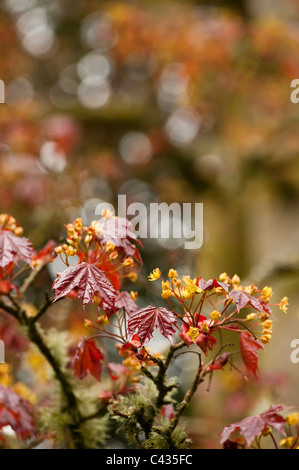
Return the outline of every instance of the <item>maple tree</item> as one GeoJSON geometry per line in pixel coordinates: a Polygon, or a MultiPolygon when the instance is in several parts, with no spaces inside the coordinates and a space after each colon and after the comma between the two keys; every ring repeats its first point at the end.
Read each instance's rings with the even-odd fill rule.
{"type": "MultiPolygon", "coordinates": [[[[24,328],[29,339],[41,353],[43,360],[50,366],[61,389],[60,412],[69,415],[63,426],[63,433],[69,441],[67,446],[80,448],[88,446],[84,432],[84,424],[95,421],[100,424],[107,415],[119,421],[124,428],[127,439],[140,447],[175,448],[187,447],[189,439],[180,421],[199,385],[208,378],[210,383],[214,373],[229,366],[238,370],[234,358],[239,355],[249,376],[258,377],[258,352],[270,341],[272,333],[272,306],[276,305],[285,312],[287,308],[287,299],[283,298],[280,304],[270,304],[272,289],[267,286],[260,290],[253,284],[243,286],[238,275],[231,277],[223,273],[216,279],[191,278],[188,274],[180,277],[175,269],[171,268],[168,273],[168,279],[164,280],[158,267],[148,277],[150,282],[161,282],[161,297],[168,307],[149,305],[138,309],[138,294],[134,291],[119,290],[124,279],[136,280],[141,262],[140,245],[128,222],[104,210],[102,220],[85,227],[80,218],[65,226],[67,231],[66,243],[57,246],[51,241],[37,253],[13,217],[0,214],[2,251],[0,308],[4,315],[10,315],[24,328]],[[43,315],[64,298],[69,298],[71,302],[81,298],[82,310],[86,316],[83,326],[93,333],[82,338],[78,345],[74,344],[65,352],[69,360],[61,361],[47,340],[47,332],[41,328],[39,321],[43,315]],[[37,308],[29,307],[26,301],[27,292],[41,274],[44,267],[53,262],[59,256],[65,267],[57,276],[52,285],[53,297],[46,293],[44,302],[37,308]],[[182,399],[178,399],[179,386],[175,377],[169,376],[169,366],[182,354],[197,354],[199,362],[195,368],[193,380],[182,399]],[[109,378],[111,386],[98,393],[97,404],[88,415],[79,397],[69,371],[78,381],[93,380],[101,384],[109,378]],[[157,331],[171,343],[163,354],[151,351],[151,340],[157,331]],[[110,361],[105,339],[114,341],[121,362],[110,361]],[[225,330],[239,337],[240,350],[232,343],[224,343],[222,336],[225,330]],[[256,311],[246,314],[247,309],[256,311]]],[[[40,412],[23,395],[30,397],[28,390],[19,386],[12,389],[9,384],[0,388],[0,430],[9,425],[15,432],[17,437],[25,442],[53,437],[53,428],[48,424],[39,428],[40,412]]],[[[252,417],[226,427],[220,438],[225,447],[241,447],[241,441],[230,439],[238,429],[250,447],[253,441],[271,427],[282,434],[287,441],[280,445],[294,448],[296,439],[292,440],[284,432],[286,420],[278,414],[284,407],[276,406],[257,417],[252,417]]],[[[95,446],[99,446],[99,435],[94,435],[95,446]]],[[[1,440],[7,445],[4,433],[1,440]]]]}

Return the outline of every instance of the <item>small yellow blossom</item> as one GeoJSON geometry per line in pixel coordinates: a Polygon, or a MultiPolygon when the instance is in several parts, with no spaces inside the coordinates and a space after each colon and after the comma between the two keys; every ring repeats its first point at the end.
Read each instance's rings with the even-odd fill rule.
{"type": "Polygon", "coordinates": [[[290,449],[292,446],[295,440],[295,438],[293,437],[287,437],[289,438],[285,438],[281,440],[279,444],[281,445],[279,446],[290,449]]]}
{"type": "Polygon", "coordinates": [[[92,235],[91,234],[87,234],[84,239],[84,243],[87,245],[91,242],[92,238],[92,235]]]}
{"type": "Polygon", "coordinates": [[[221,313],[219,311],[215,310],[213,310],[210,314],[210,318],[215,321],[218,321],[220,319],[221,315],[221,313]]]}
{"type": "Polygon", "coordinates": [[[127,267],[132,266],[134,263],[134,261],[132,257],[129,257],[125,259],[123,263],[124,266],[127,267]]]}
{"type": "Polygon", "coordinates": [[[84,322],[84,326],[88,328],[91,327],[93,327],[93,325],[92,321],[88,320],[90,319],[85,319],[84,322]]]}
{"type": "Polygon", "coordinates": [[[259,318],[261,321],[265,321],[265,320],[269,319],[270,315],[266,312],[260,312],[259,317],[259,318]]]}
{"type": "Polygon", "coordinates": [[[241,281],[239,276],[236,273],[231,280],[231,281],[233,285],[233,286],[237,286],[239,285],[241,281]]]}
{"type": "Polygon", "coordinates": [[[299,422],[299,413],[292,413],[286,417],[286,423],[292,426],[294,426],[298,424],[299,422]]]}
{"type": "Polygon", "coordinates": [[[244,292],[249,293],[247,294],[253,295],[257,292],[258,288],[253,284],[246,286],[243,288],[244,292]]]}
{"type": "Polygon", "coordinates": [[[130,272],[128,275],[129,280],[133,282],[134,282],[136,281],[138,277],[136,273],[134,272],[130,272]]]}
{"type": "Polygon", "coordinates": [[[18,226],[14,231],[14,234],[17,236],[22,236],[24,232],[24,229],[22,227],[18,226]]]}
{"type": "Polygon", "coordinates": [[[288,299],[285,295],[285,298],[284,296],[280,302],[279,307],[284,313],[287,313],[289,302],[288,303],[288,299]]]}
{"type": "Polygon", "coordinates": [[[170,269],[168,273],[168,277],[172,279],[175,278],[177,278],[178,274],[176,270],[172,269],[170,269]]]}
{"type": "Polygon", "coordinates": [[[181,279],[177,278],[178,279],[174,278],[173,281],[174,285],[179,288],[180,287],[182,286],[182,282],[181,279]]]}
{"type": "Polygon", "coordinates": [[[273,292],[273,291],[271,287],[265,286],[262,291],[262,295],[263,299],[266,303],[269,303],[271,296],[272,298],[273,292]]]}
{"type": "Polygon", "coordinates": [[[265,344],[269,343],[272,337],[272,334],[264,334],[260,337],[260,341],[264,344],[265,344]]]}
{"type": "Polygon", "coordinates": [[[96,323],[100,325],[102,327],[109,323],[109,321],[108,317],[104,314],[105,315],[101,315],[97,318],[96,323]]]}
{"type": "Polygon", "coordinates": [[[220,274],[219,279],[221,282],[227,282],[228,276],[226,272],[224,272],[220,274]]]}
{"type": "Polygon", "coordinates": [[[161,276],[161,272],[159,268],[155,268],[152,273],[151,272],[149,276],[148,277],[149,281],[154,281],[160,278],[161,276]]]}
{"type": "Polygon", "coordinates": [[[210,329],[208,325],[204,322],[201,324],[201,331],[204,333],[209,333],[210,331],[210,329]]]}
{"type": "Polygon", "coordinates": [[[172,295],[172,291],[169,289],[165,290],[163,290],[161,296],[163,299],[167,299],[171,297],[172,295]]]}
{"type": "Polygon", "coordinates": [[[118,257],[118,252],[116,251],[112,251],[109,255],[109,259],[113,261],[117,259],[118,257]]]}
{"type": "Polygon", "coordinates": [[[163,281],[161,282],[162,290],[166,290],[170,289],[170,285],[169,281],[163,281]]]}
{"type": "Polygon", "coordinates": [[[253,312],[254,313],[247,314],[246,319],[246,320],[251,321],[256,319],[257,318],[257,314],[253,312]]]}
{"type": "Polygon", "coordinates": [[[106,243],[106,247],[105,248],[107,253],[109,253],[113,252],[115,248],[115,244],[113,242],[109,241],[106,243]]]}
{"type": "Polygon", "coordinates": [[[130,295],[133,300],[136,301],[138,297],[138,292],[134,291],[130,291],[130,295]]]}
{"type": "Polygon", "coordinates": [[[187,337],[188,335],[192,341],[196,341],[195,340],[199,335],[200,334],[198,328],[190,327],[187,333],[187,337]]]}
{"type": "Polygon", "coordinates": [[[263,324],[262,323],[264,329],[271,329],[272,327],[273,321],[268,319],[264,321],[263,324]]]}
{"type": "Polygon", "coordinates": [[[268,436],[270,433],[271,435],[272,429],[270,426],[266,425],[262,431],[262,435],[264,436],[268,436]]]}

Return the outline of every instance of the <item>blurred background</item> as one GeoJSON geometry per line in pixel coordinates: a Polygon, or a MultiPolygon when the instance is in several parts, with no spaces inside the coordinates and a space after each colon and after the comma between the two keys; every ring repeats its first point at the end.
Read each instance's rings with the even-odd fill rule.
{"type": "MultiPolygon", "coordinates": [[[[95,218],[95,206],[104,201],[117,205],[117,194],[126,194],[128,203],[133,202],[202,202],[204,206],[204,244],[199,250],[185,250],[182,244],[167,243],[163,240],[143,240],[143,264],[139,280],[132,287],[140,293],[140,305],[163,302],[152,283],[150,293],[146,275],[157,266],[165,273],[171,267],[191,276],[216,277],[223,271],[259,286],[273,285],[273,301],[278,303],[285,294],[289,297],[290,305],[288,316],[280,312],[274,325],[273,341],[260,356],[261,380],[247,382],[235,371],[219,373],[213,380],[211,392],[199,391],[189,412],[188,424],[195,447],[218,447],[218,434],[224,425],[266,408],[273,403],[298,404],[299,366],[290,362],[290,342],[299,336],[299,222],[299,106],[290,101],[291,81],[299,77],[299,0],[185,1],[2,0],[0,14],[0,77],[5,83],[5,104],[0,104],[0,212],[11,213],[23,227],[36,248],[40,248],[51,238],[59,242],[65,234],[63,225],[81,215],[87,224],[95,218]]],[[[67,305],[59,316],[46,321],[82,335],[80,312],[73,312],[67,305]]],[[[179,374],[193,372],[189,357],[180,366],[179,374]]],[[[53,272],[49,272],[40,288],[50,286],[53,272]]],[[[2,320],[0,334],[4,335],[7,324],[2,320]]],[[[39,291],[31,293],[33,304],[39,291]]]]}

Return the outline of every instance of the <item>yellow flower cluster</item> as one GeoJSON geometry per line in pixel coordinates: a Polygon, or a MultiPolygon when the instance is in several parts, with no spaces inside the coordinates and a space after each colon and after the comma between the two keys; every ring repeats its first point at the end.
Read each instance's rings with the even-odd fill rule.
{"type": "Polygon", "coordinates": [[[237,290],[241,290],[251,295],[254,295],[258,290],[257,286],[253,284],[245,286],[240,286],[241,280],[240,278],[236,273],[231,279],[226,272],[222,272],[219,277],[219,281],[224,282],[230,285],[232,285],[233,289],[237,290]]]}
{"type": "Polygon", "coordinates": [[[265,344],[269,343],[272,337],[272,320],[268,319],[262,323],[263,328],[262,335],[260,338],[261,342],[265,344]]]}
{"type": "Polygon", "coordinates": [[[63,244],[63,245],[55,247],[54,250],[57,254],[64,254],[67,256],[73,256],[77,253],[77,249],[73,247],[66,244],[63,244]]]}
{"type": "Polygon", "coordinates": [[[124,366],[130,368],[131,370],[138,371],[141,369],[141,365],[139,361],[138,360],[135,356],[130,356],[126,358],[122,361],[122,362],[124,366]]]}
{"type": "Polygon", "coordinates": [[[7,229],[14,233],[17,236],[22,236],[23,234],[23,229],[20,225],[19,227],[16,219],[12,216],[8,214],[0,214],[0,229],[7,229]]]}
{"type": "Polygon", "coordinates": [[[183,276],[182,279],[184,286],[180,293],[183,298],[187,299],[187,300],[192,298],[196,293],[201,293],[202,289],[199,288],[196,283],[198,279],[194,278],[193,280],[188,276],[183,276]]]}
{"type": "Polygon", "coordinates": [[[219,277],[219,281],[226,283],[233,286],[233,288],[237,289],[241,281],[239,276],[236,273],[231,279],[226,272],[222,272],[219,277]]]}
{"type": "Polygon", "coordinates": [[[161,293],[162,298],[166,299],[172,296],[173,294],[169,287],[171,287],[169,281],[163,281],[161,282],[162,290],[162,295],[161,293]]]}

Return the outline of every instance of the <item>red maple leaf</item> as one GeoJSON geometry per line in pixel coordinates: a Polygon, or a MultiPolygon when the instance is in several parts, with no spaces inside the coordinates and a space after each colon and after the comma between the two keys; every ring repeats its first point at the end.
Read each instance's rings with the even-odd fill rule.
{"type": "Polygon", "coordinates": [[[24,399],[10,388],[6,387],[0,385],[0,429],[9,424],[12,428],[21,439],[26,439],[35,435],[35,426],[32,407],[28,401],[24,399]]]}
{"type": "Polygon", "coordinates": [[[257,379],[258,365],[258,349],[264,349],[264,347],[260,341],[253,338],[254,337],[247,333],[240,333],[240,345],[241,355],[244,363],[248,371],[253,373],[257,379]]]}
{"type": "Polygon", "coordinates": [[[56,290],[56,294],[55,301],[64,296],[68,295],[74,288],[77,292],[78,297],[82,298],[83,309],[88,302],[93,302],[95,294],[98,293],[105,304],[111,309],[115,311],[114,302],[116,295],[116,291],[106,277],[104,272],[99,269],[95,266],[88,263],[83,262],[77,265],[69,267],[55,280],[51,288],[56,290]]]}
{"type": "Polygon", "coordinates": [[[115,299],[115,307],[118,309],[123,307],[125,309],[129,316],[130,316],[138,310],[138,308],[136,304],[133,300],[128,292],[124,291],[118,293],[115,299]]]}
{"type": "Polygon", "coordinates": [[[177,321],[175,315],[170,311],[163,307],[155,307],[150,305],[132,314],[128,322],[128,331],[129,335],[134,335],[132,334],[137,333],[140,339],[141,345],[148,342],[152,338],[153,334],[154,327],[156,327],[161,333],[166,338],[172,343],[172,336],[175,331],[172,326],[172,324],[176,325],[177,321]]]}
{"type": "Polygon", "coordinates": [[[197,283],[198,287],[204,291],[207,290],[214,288],[218,288],[220,287],[224,289],[227,293],[229,290],[229,285],[226,283],[221,282],[216,279],[211,279],[207,281],[206,281],[201,277],[197,279],[197,283]]]}
{"type": "Polygon", "coordinates": [[[230,437],[234,432],[238,431],[242,434],[246,441],[249,448],[255,438],[255,437],[259,436],[265,427],[269,426],[279,432],[284,436],[286,435],[284,429],[285,419],[277,413],[287,408],[289,408],[282,405],[273,405],[266,411],[259,415],[255,415],[251,417],[246,418],[239,422],[229,425],[225,427],[221,434],[221,444],[224,444],[230,437]]]}
{"type": "Polygon", "coordinates": [[[102,263],[95,263],[94,264],[92,260],[88,260],[94,265],[105,273],[106,278],[110,281],[113,286],[115,290],[119,290],[121,284],[119,271],[115,270],[115,265],[110,261],[106,258],[102,263]]]}
{"type": "Polygon", "coordinates": [[[71,367],[73,368],[75,376],[82,380],[86,376],[88,371],[99,381],[101,376],[102,364],[103,356],[101,352],[96,346],[94,340],[87,340],[83,337],[81,341],[78,345],[74,356],[71,362],[71,367]]]}
{"type": "Polygon", "coordinates": [[[261,301],[255,297],[245,292],[233,289],[230,293],[229,298],[228,296],[227,301],[231,297],[236,305],[238,312],[248,304],[249,304],[258,311],[260,312],[265,311],[271,315],[272,315],[272,311],[271,309],[265,302],[261,301]]]}
{"type": "Polygon", "coordinates": [[[32,267],[32,263],[33,247],[30,241],[26,238],[17,236],[9,230],[0,230],[0,267],[5,268],[10,262],[17,263],[20,259],[24,261],[32,267]]]}

